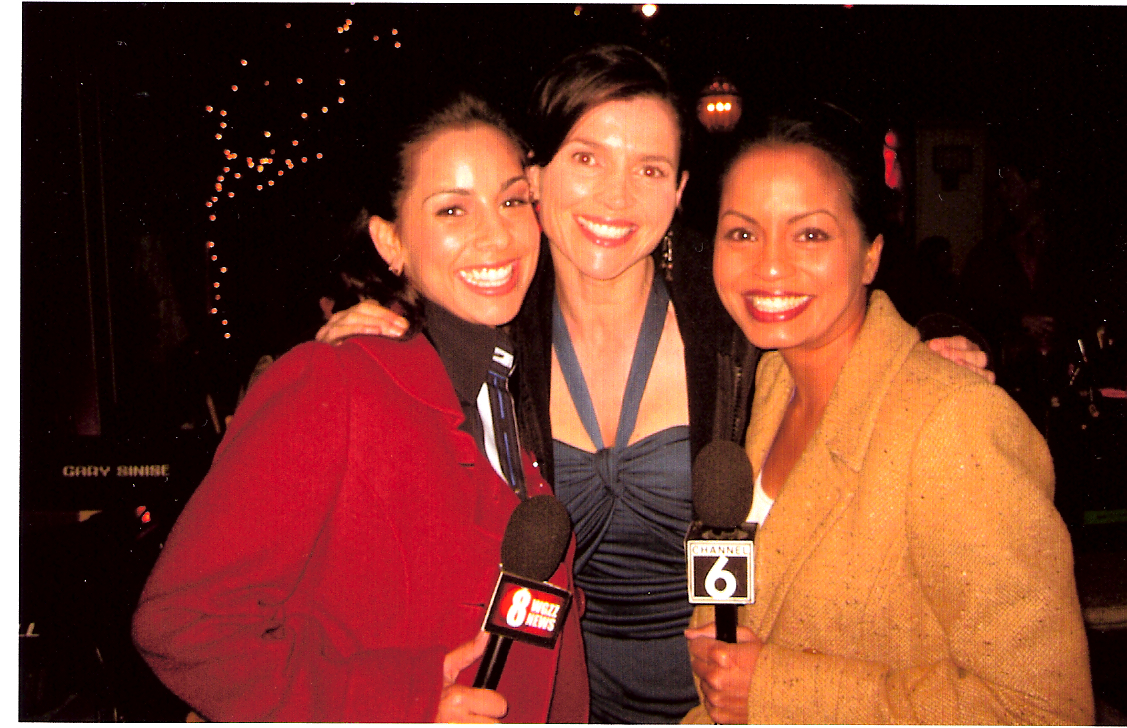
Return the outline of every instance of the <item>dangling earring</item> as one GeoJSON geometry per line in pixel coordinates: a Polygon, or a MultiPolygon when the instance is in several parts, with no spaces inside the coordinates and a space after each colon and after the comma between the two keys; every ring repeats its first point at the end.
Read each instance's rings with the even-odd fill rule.
{"type": "Polygon", "coordinates": [[[673,271],[672,226],[664,235],[660,243],[660,265],[667,283],[672,283],[673,271]]]}

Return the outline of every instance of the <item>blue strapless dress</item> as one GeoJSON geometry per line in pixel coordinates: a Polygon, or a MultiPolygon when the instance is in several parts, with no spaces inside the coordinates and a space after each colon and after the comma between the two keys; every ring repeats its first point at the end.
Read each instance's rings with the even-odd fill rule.
{"type": "Polygon", "coordinates": [[[698,702],[684,634],[693,608],[688,604],[683,540],[692,514],[689,427],[669,427],[627,446],[662,330],[669,299],[662,280],[655,278],[627,383],[615,445],[605,449],[586,385],[557,304],[554,313],[553,341],[570,394],[584,426],[598,450],[592,453],[555,440],[555,492],[570,512],[577,541],[575,583],[585,592],[587,604],[582,626],[587,653],[593,723],[676,723],[698,702]]]}

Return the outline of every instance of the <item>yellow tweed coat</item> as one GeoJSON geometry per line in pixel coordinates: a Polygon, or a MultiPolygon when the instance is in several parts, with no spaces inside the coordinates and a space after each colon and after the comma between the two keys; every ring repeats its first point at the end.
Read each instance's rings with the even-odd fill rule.
{"type": "MultiPolygon", "coordinates": [[[[740,621],[766,643],[753,674],[748,700],[748,723],[1034,723],[1092,723],[1093,703],[1086,640],[1075,586],[1070,539],[1053,503],[1053,467],[1045,442],[1020,409],[1000,388],[930,352],[881,291],[873,291],[865,324],[845,365],[819,427],[786,482],[755,541],[755,603],[740,610],[740,621]]],[[[778,352],[771,352],[760,363],[747,447],[755,473],[760,470],[792,392],[792,379],[778,352]]],[[[712,607],[697,607],[693,626],[713,621],[712,607]]],[[[699,705],[684,721],[711,722],[699,705]]]]}

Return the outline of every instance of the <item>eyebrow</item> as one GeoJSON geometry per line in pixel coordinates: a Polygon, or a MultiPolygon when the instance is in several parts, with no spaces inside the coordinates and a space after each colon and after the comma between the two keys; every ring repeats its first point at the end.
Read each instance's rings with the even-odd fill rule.
{"type": "MultiPolygon", "coordinates": [[[[641,156],[641,161],[659,161],[675,167],[675,163],[667,156],[660,154],[645,154],[641,156]]],[[[580,137],[574,137],[565,141],[564,144],[567,144],[575,142],[596,147],[600,149],[604,149],[605,145],[596,141],[580,137]]]]}
{"type": "MultiPolygon", "coordinates": [[[[471,190],[464,188],[449,188],[435,191],[421,200],[423,205],[430,199],[434,197],[449,194],[464,196],[468,196],[472,194],[471,190]]],[[[526,181],[527,177],[523,174],[512,177],[500,186],[499,190],[503,191],[516,184],[522,181],[526,181]]]]}
{"type": "MultiPolygon", "coordinates": [[[[811,211],[800,213],[789,218],[786,222],[792,224],[804,218],[819,214],[824,214],[830,216],[835,222],[839,222],[837,218],[831,211],[824,209],[819,209],[811,211]]],[[[727,210],[718,215],[721,219],[729,215],[735,216],[750,223],[759,224],[754,218],[743,214],[735,210],[727,210]]]]}

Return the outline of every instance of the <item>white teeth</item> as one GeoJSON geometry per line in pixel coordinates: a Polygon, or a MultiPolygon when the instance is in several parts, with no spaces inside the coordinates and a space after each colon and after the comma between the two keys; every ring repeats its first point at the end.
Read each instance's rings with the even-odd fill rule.
{"type": "Polygon", "coordinates": [[[577,219],[580,225],[591,232],[597,237],[601,239],[619,239],[624,237],[633,231],[634,226],[614,226],[594,222],[585,218],[579,217],[577,219]]]}
{"type": "Polygon", "coordinates": [[[459,270],[458,274],[467,282],[478,287],[498,287],[506,284],[512,276],[514,264],[510,263],[504,266],[496,268],[489,268],[485,267],[459,270]]]}
{"type": "Polygon", "coordinates": [[[808,295],[799,295],[797,296],[781,296],[773,297],[751,296],[752,305],[758,310],[768,313],[780,313],[795,308],[809,300],[812,297],[808,295]]]}

